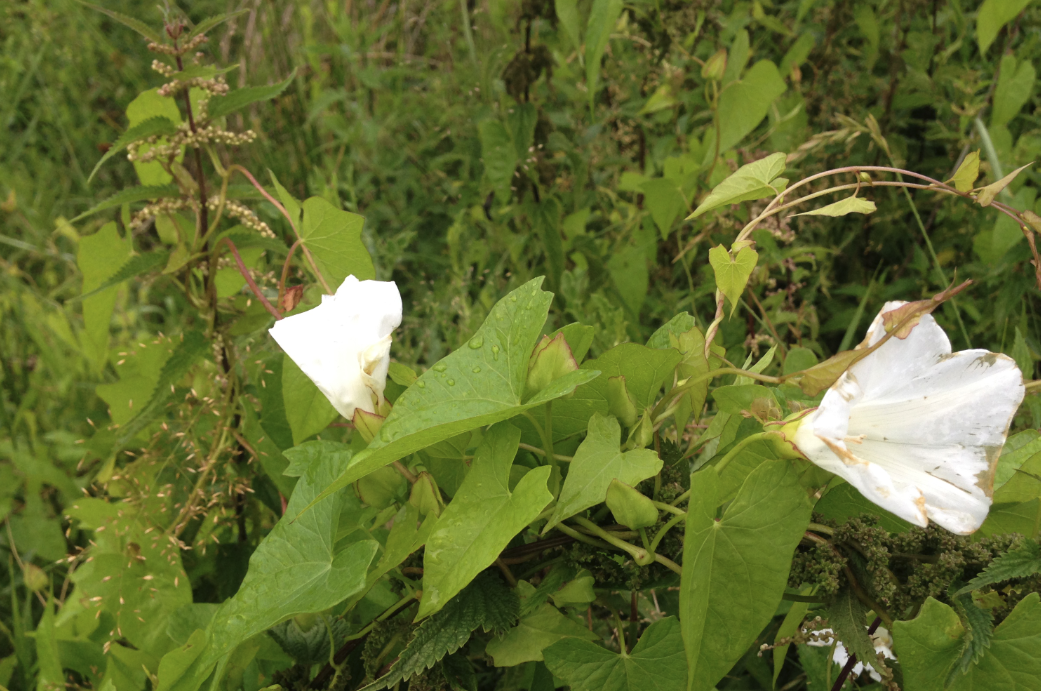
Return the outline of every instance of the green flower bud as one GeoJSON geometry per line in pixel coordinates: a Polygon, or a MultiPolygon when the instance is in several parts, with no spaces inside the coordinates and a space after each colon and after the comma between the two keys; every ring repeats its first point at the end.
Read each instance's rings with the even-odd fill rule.
{"type": "Polygon", "coordinates": [[[635,403],[627,390],[625,377],[621,375],[608,378],[606,394],[609,408],[609,413],[617,418],[626,428],[631,428],[636,421],[638,413],[635,403]]]}
{"type": "Polygon", "coordinates": [[[366,504],[379,509],[384,509],[405,496],[407,482],[398,471],[389,465],[368,474],[355,483],[355,488],[359,498],[366,504]]]}
{"type": "Polygon", "coordinates": [[[614,478],[608,489],[606,503],[617,522],[634,530],[655,525],[658,520],[658,512],[652,501],[634,488],[614,478]]]}
{"type": "Polygon", "coordinates": [[[24,584],[31,592],[41,592],[48,588],[50,581],[49,577],[44,570],[32,563],[27,563],[24,568],[23,575],[24,584]]]}
{"type": "Polygon", "coordinates": [[[420,473],[412,487],[409,499],[409,503],[418,509],[420,515],[425,516],[432,513],[436,516],[440,516],[443,506],[439,489],[434,478],[426,471],[420,473]]]}
{"type": "Polygon", "coordinates": [[[711,56],[704,64],[701,71],[701,76],[705,79],[717,81],[722,80],[727,64],[727,50],[722,48],[711,56]]]}
{"type": "Polygon", "coordinates": [[[545,388],[555,380],[569,373],[578,369],[578,364],[563,334],[559,334],[551,340],[547,335],[537,344],[530,358],[526,386],[526,397],[533,395],[545,388]]]}

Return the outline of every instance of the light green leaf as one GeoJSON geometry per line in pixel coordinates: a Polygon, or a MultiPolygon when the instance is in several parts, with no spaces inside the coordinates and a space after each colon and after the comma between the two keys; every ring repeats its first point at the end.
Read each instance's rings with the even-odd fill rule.
{"type": "Polygon", "coordinates": [[[1041,453],[1041,434],[1036,430],[1028,430],[1012,435],[1007,439],[1002,449],[994,475],[994,489],[997,490],[1014,477],[1017,470],[1035,455],[1041,453]]]}
{"type": "MultiPolygon", "coordinates": [[[[126,112],[130,130],[147,121],[159,117],[166,118],[177,126],[182,122],[180,110],[174,98],[170,96],[161,96],[157,88],[142,92],[127,105],[126,112]]],[[[172,177],[158,160],[144,162],[134,161],[133,166],[142,185],[147,186],[165,185],[174,181],[172,177]]],[[[142,144],[138,149],[138,154],[144,154],[152,149],[154,145],[142,144]]],[[[159,137],[155,146],[167,144],[166,137],[159,137]]],[[[183,146],[174,160],[183,161],[183,146]]]]}
{"type": "Polygon", "coordinates": [[[423,593],[417,619],[428,616],[439,609],[460,591],[483,570],[493,563],[503,549],[549,504],[553,497],[546,487],[551,468],[544,466],[528,472],[511,493],[509,489],[510,470],[520,442],[520,430],[506,423],[498,423],[487,432],[478,447],[470,470],[460,488],[439,519],[437,527],[427,542],[424,558],[423,593]]]}
{"type": "Polygon", "coordinates": [[[95,166],[88,178],[88,183],[105,162],[120,152],[133,142],[153,136],[171,135],[177,132],[177,124],[164,116],[157,116],[145,120],[131,127],[120,136],[109,148],[95,166]]]}
{"type": "Polygon", "coordinates": [[[977,10],[976,21],[976,35],[981,54],[985,54],[1003,26],[1013,19],[1029,4],[1032,0],[984,0],[977,10]]]}
{"type": "Polygon", "coordinates": [[[116,272],[99,286],[90,291],[66,301],[67,304],[85,299],[132,278],[151,271],[167,263],[169,252],[162,250],[156,250],[146,254],[133,256],[123,263],[116,272]]]}
{"type": "MultiPolygon", "coordinates": [[[[55,629],[54,603],[49,599],[44,606],[44,612],[34,633],[37,668],[36,672],[37,691],[49,691],[65,687],[65,680],[57,635],[55,629]]],[[[33,678],[27,674],[27,678],[33,678]]]]}
{"type": "Polygon", "coordinates": [[[154,43],[161,44],[165,43],[160,33],[140,20],[127,16],[115,11],[81,0],[77,0],[77,2],[96,11],[104,14],[130,28],[149,40],[154,43]]]}
{"type": "Polygon", "coordinates": [[[552,295],[540,290],[541,279],[537,278],[514,290],[493,307],[484,323],[466,344],[437,363],[399,397],[377,436],[367,449],[356,455],[345,471],[322,496],[356,480],[369,472],[424,448],[468,431],[511,418],[527,410],[571,393],[579,386],[595,379],[600,372],[585,367],[560,378],[528,400],[523,399],[529,358],[547,316],[552,295]]]}
{"type": "Polygon", "coordinates": [[[642,449],[625,452],[620,451],[621,429],[617,419],[596,413],[589,419],[587,437],[578,448],[568,468],[568,473],[553,513],[543,531],[543,535],[561,521],[605,500],[610,483],[615,479],[632,486],[656,474],[661,470],[662,462],[654,451],[642,449]]]}
{"type": "Polygon", "coordinates": [[[203,659],[204,665],[209,666],[236,648],[239,644],[289,616],[324,611],[365,588],[367,569],[379,546],[373,539],[353,542],[338,552],[335,548],[338,524],[344,503],[343,493],[338,493],[306,512],[300,513],[343,469],[350,457],[345,454],[310,466],[295,488],[284,515],[251,556],[249,570],[236,595],[223,603],[214,616],[208,631],[209,644],[203,659]]]}
{"type": "Polygon", "coordinates": [[[787,180],[778,177],[784,172],[787,154],[778,152],[743,166],[717,185],[708,196],[686,220],[692,219],[721,206],[773,196],[783,191],[787,184],[787,180]]]}
{"type": "Polygon", "coordinates": [[[283,360],[282,387],[286,418],[292,430],[293,444],[299,444],[327,427],[339,414],[326,397],[289,356],[285,355],[283,360]]]}
{"type": "Polygon", "coordinates": [[[624,5],[621,0],[594,0],[590,12],[585,34],[586,83],[590,108],[592,108],[599,85],[601,65],[601,60],[608,44],[611,32],[614,28],[618,20],[624,5]]]}
{"type": "Polygon", "coordinates": [[[744,385],[731,385],[719,387],[713,391],[712,395],[717,404],[719,410],[726,413],[735,414],[750,410],[752,402],[756,399],[761,398],[774,399],[773,389],[757,384],[746,384],[744,385]]]}
{"type": "Polygon", "coordinates": [[[768,60],[761,60],[752,66],[741,79],[727,86],[720,95],[718,113],[720,125],[719,151],[724,152],[737,144],[756,128],[766,116],[773,101],[786,91],[786,85],[774,63],[768,60]]]}
{"type": "Polygon", "coordinates": [[[566,616],[550,604],[543,604],[534,612],[520,619],[517,626],[509,631],[504,637],[490,641],[486,648],[487,653],[492,656],[495,666],[508,667],[531,661],[542,661],[544,649],[565,638],[576,638],[589,641],[599,638],[586,627],[566,616]]]}
{"type": "Polygon", "coordinates": [[[220,14],[203,20],[194,26],[187,38],[191,38],[197,35],[206,33],[215,27],[229,20],[250,12],[250,8],[244,8],[236,11],[220,14]]]}
{"type": "Polygon", "coordinates": [[[854,196],[833,203],[817,209],[792,215],[794,216],[816,216],[839,217],[854,213],[866,214],[873,213],[876,209],[875,202],[854,196]]]}
{"type": "Polygon", "coordinates": [[[897,621],[894,626],[895,651],[899,657],[906,688],[918,691],[1024,691],[1035,689],[1041,674],[1041,597],[1035,592],[1025,597],[995,630],[990,647],[978,662],[964,675],[957,671],[950,673],[961,657],[966,631],[955,611],[950,607],[931,598],[927,599],[917,617],[911,621],[897,621]],[[950,677],[950,686],[944,683],[950,677]]]}
{"type": "Polygon", "coordinates": [[[687,671],[683,656],[683,646],[679,622],[672,616],[650,624],[630,654],[617,654],[591,642],[576,638],[566,638],[543,650],[546,665],[555,676],[561,678],[575,691],[678,691],[684,688],[687,671]]]}
{"type": "Polygon", "coordinates": [[[999,78],[993,97],[993,108],[991,113],[990,126],[991,131],[1007,124],[1016,116],[1031,97],[1036,77],[1036,72],[1030,59],[1017,60],[1013,55],[1004,55],[1001,61],[999,78]]]}
{"type": "MultiPolygon", "coordinates": [[[[121,238],[114,222],[106,224],[95,234],[81,238],[77,255],[77,264],[83,276],[82,294],[90,295],[116,273],[130,255],[132,243],[121,238]]],[[[98,372],[106,363],[110,331],[110,322],[116,299],[116,291],[112,290],[93,295],[83,301],[84,330],[81,336],[81,346],[98,372]]]]}
{"type": "Polygon", "coordinates": [[[709,261],[714,271],[717,288],[724,294],[731,304],[731,317],[735,311],[738,302],[757,263],[758,255],[751,247],[743,247],[737,253],[736,257],[732,257],[725,247],[721,245],[709,251],[709,261]]]}
{"type": "Polygon", "coordinates": [[[1019,328],[1016,326],[1014,342],[1011,353],[1025,380],[1029,380],[1033,379],[1034,369],[1034,362],[1030,347],[1019,328]]]}
{"type": "Polygon", "coordinates": [[[667,82],[660,85],[648,99],[638,113],[638,115],[645,115],[652,114],[677,105],[679,102],[674,93],[672,85],[667,82]]]}
{"type": "Polygon", "coordinates": [[[607,263],[607,268],[613,284],[622,300],[634,314],[639,314],[647,295],[649,284],[649,274],[646,255],[641,247],[634,245],[628,245],[613,252],[607,263]]]}
{"type": "Polygon", "coordinates": [[[577,5],[577,0],[555,0],[555,13],[561,26],[571,42],[574,49],[578,51],[581,60],[581,52],[582,40],[579,11],[577,5]]]}
{"type": "Polygon", "coordinates": [[[632,529],[647,528],[655,525],[659,517],[658,511],[651,500],[633,487],[615,479],[610,483],[606,497],[606,504],[617,522],[632,529]]]}
{"type": "Polygon", "coordinates": [[[774,614],[785,588],[792,554],[808,524],[812,508],[798,480],[798,474],[786,461],[764,462],[749,475],[720,520],[715,519],[721,498],[719,477],[713,467],[692,474],[680,592],[680,611],[689,670],[689,690],[709,691],[742,656],[774,614]]]}
{"type": "Polygon", "coordinates": [[[985,207],[989,206],[1001,191],[1005,189],[1023,170],[1029,167],[1033,163],[1028,163],[1010,173],[1003,178],[980,189],[976,197],[976,201],[980,206],[985,207]]]}
{"type": "Polygon", "coordinates": [[[974,184],[979,174],[980,158],[978,149],[966,155],[961,164],[954,175],[947,183],[953,183],[956,189],[961,192],[969,192],[974,188],[974,184]]]}
{"type": "Polygon", "coordinates": [[[360,280],[375,279],[375,272],[370,255],[361,239],[364,218],[360,215],[338,209],[323,198],[313,197],[303,202],[303,219],[300,234],[304,244],[310,249],[316,263],[332,289],[336,290],[348,275],[353,275],[360,280]]]}
{"type": "Polygon", "coordinates": [[[289,86],[295,76],[295,69],[286,79],[281,82],[271,85],[242,88],[231,91],[225,96],[211,100],[208,109],[209,119],[215,119],[231,113],[253,103],[269,100],[278,96],[289,86]]]}

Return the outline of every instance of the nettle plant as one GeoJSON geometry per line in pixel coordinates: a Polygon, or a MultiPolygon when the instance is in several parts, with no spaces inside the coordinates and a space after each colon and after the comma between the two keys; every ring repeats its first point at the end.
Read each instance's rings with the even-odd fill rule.
{"type": "Polygon", "coordinates": [[[85,321],[104,354],[116,285],[140,275],[163,276],[181,290],[187,316],[179,332],[153,337],[118,355],[119,382],[98,388],[114,419],[88,443],[97,465],[91,494],[66,509],[74,528],[89,533],[89,547],[70,559],[70,581],[48,604],[37,632],[41,684],[64,685],[67,669],[78,684],[117,689],[358,689],[682,689],[840,687],[856,676],[891,689],[1029,688],[1041,674],[1041,549],[1035,539],[1039,489],[1037,432],[1006,436],[1028,388],[1013,359],[980,349],[956,352],[931,313],[969,287],[967,282],[924,300],[886,303],[858,347],[821,362],[807,348],[771,349],[755,362],[728,363],[714,336],[744,291],[759,258],[749,237],[760,222],[832,193],[853,195],[805,213],[828,216],[873,212],[872,189],[892,186],[954,195],[1012,216],[1032,243],[1041,220],[996,200],[1013,176],[976,189],[979,155],[970,154],[947,184],[895,167],[852,167],[824,172],[788,185],[783,152],[747,164],[718,185],[690,217],[743,202],[772,199],[731,244],[709,252],[717,286],[715,318],[704,327],[684,311],[661,326],[646,343],[624,343],[588,360],[595,329],[578,323],[547,329],[552,297],[536,278],[505,295],[466,343],[421,374],[390,358],[403,307],[395,284],[377,281],[361,236],[362,219],[316,197],[299,202],[275,180],[270,194],[247,169],[230,162],[228,148],[253,139],[226,129],[229,114],[280,93],[289,83],[228,91],[219,69],[185,61],[223,16],[194,27],[170,17],[161,35],[132,19],[107,13],[148,37],[166,84],[133,102],[130,127],[102,161],[126,147],[143,183],[88,212],[123,207],[122,222],[141,247],[138,254],[113,222],[81,241],[85,321]],[[210,592],[199,584],[222,565],[209,557],[227,533],[256,544],[236,592],[210,592]],[[264,198],[283,215],[292,233],[287,244],[243,202],[264,198]],[[103,644],[104,658],[76,653],[103,644]],[[852,181],[820,188],[829,176],[852,181]]]}

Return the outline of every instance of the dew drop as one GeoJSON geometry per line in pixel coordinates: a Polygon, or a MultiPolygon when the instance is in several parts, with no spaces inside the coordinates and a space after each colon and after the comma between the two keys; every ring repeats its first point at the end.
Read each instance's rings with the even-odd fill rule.
{"type": "Polygon", "coordinates": [[[448,378],[447,383],[450,386],[454,386],[455,384],[455,380],[453,379],[449,379],[448,378]]]}
{"type": "Polygon", "coordinates": [[[471,370],[475,373],[479,373],[483,370],[482,369],[480,366],[476,366],[471,370]]]}
{"type": "Polygon", "coordinates": [[[510,301],[513,302],[517,302],[517,298],[515,295],[511,295],[510,297],[510,301]]]}
{"type": "Polygon", "coordinates": [[[421,389],[426,387],[426,383],[422,381],[418,381],[417,384],[418,387],[421,388],[421,389]]]}
{"type": "Polygon", "coordinates": [[[478,335],[469,340],[469,347],[472,349],[478,349],[482,347],[484,342],[483,336],[478,335]]]}
{"type": "Polygon", "coordinates": [[[493,355],[493,359],[497,361],[499,356],[499,347],[493,344],[492,349],[493,355]]]}
{"type": "Polygon", "coordinates": [[[440,362],[433,366],[434,371],[439,372],[444,372],[447,368],[447,367],[444,363],[440,362]]]}

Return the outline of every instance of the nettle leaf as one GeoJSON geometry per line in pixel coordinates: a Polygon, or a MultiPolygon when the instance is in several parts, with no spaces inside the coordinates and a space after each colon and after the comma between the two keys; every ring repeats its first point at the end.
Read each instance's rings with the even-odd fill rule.
{"type": "Polygon", "coordinates": [[[773,616],[786,586],[792,555],[808,524],[812,508],[798,480],[798,473],[786,462],[774,461],[761,464],[746,479],[720,519],[716,518],[717,508],[722,500],[718,473],[711,467],[692,474],[680,591],[680,612],[692,691],[709,691],[744,654],[773,616]]]}
{"type": "Polygon", "coordinates": [[[977,576],[957,593],[962,595],[986,586],[1017,578],[1024,578],[1041,572],[1041,544],[1034,540],[1025,538],[1017,548],[995,559],[977,576]]]}
{"type": "Polygon", "coordinates": [[[849,587],[844,587],[829,606],[827,612],[827,619],[837,638],[851,654],[855,654],[859,661],[871,664],[877,668],[878,663],[874,645],[867,631],[866,609],[849,587]]]}
{"type": "Polygon", "coordinates": [[[784,171],[787,154],[779,152],[745,165],[718,184],[704,201],[686,219],[694,219],[711,210],[719,207],[776,195],[783,191],[787,184],[787,180],[779,177],[784,171]]]}
{"type": "Polygon", "coordinates": [[[617,419],[596,413],[589,420],[587,437],[578,448],[568,468],[568,473],[555,508],[544,530],[543,534],[562,521],[590,507],[605,501],[610,484],[614,478],[632,486],[657,474],[661,469],[663,464],[654,451],[646,449],[635,450],[623,453],[620,449],[621,439],[621,428],[617,419]]]}
{"type": "Polygon", "coordinates": [[[544,603],[533,612],[521,618],[516,627],[512,628],[504,637],[490,641],[486,648],[487,653],[492,656],[495,666],[508,667],[531,661],[543,661],[543,650],[565,638],[576,638],[589,641],[597,640],[598,636],[581,624],[563,614],[549,603],[544,603]]]}
{"type": "Polygon", "coordinates": [[[512,493],[509,489],[510,469],[517,451],[521,434],[519,429],[504,422],[491,427],[478,447],[470,470],[458,491],[441,516],[433,533],[427,541],[424,557],[423,593],[417,618],[421,619],[437,611],[459,592],[483,570],[493,563],[501,552],[554,498],[547,488],[550,470],[548,465],[530,471],[519,482],[512,493]]]}
{"type": "Polygon", "coordinates": [[[961,164],[951,179],[946,182],[953,183],[956,189],[961,192],[969,192],[974,188],[974,184],[979,174],[980,160],[979,149],[966,155],[961,164]]]}
{"type": "Polygon", "coordinates": [[[96,11],[104,14],[135,31],[153,43],[162,44],[163,40],[162,36],[150,26],[139,20],[109,9],[81,0],[76,0],[81,4],[96,11]]]}
{"type": "Polygon", "coordinates": [[[520,599],[495,574],[486,573],[472,582],[467,588],[447,602],[443,608],[420,625],[412,639],[385,676],[364,688],[368,691],[390,687],[407,680],[431,667],[447,655],[454,653],[466,643],[473,631],[480,627],[487,632],[503,632],[517,620],[520,599]]]}
{"type": "Polygon", "coordinates": [[[210,120],[227,115],[253,103],[269,100],[278,96],[289,86],[295,76],[295,70],[283,81],[272,85],[242,88],[231,91],[225,96],[212,100],[208,107],[208,116],[210,120]]]}
{"type": "Polygon", "coordinates": [[[203,20],[194,26],[188,36],[189,39],[200,34],[206,33],[217,26],[229,20],[250,12],[250,8],[244,8],[239,10],[227,13],[220,14],[203,20]]]}
{"type": "Polygon", "coordinates": [[[154,136],[172,135],[177,132],[178,125],[166,117],[158,116],[144,120],[125,131],[109,148],[95,166],[88,177],[88,183],[105,162],[123,150],[131,143],[154,136]]]}
{"type": "Polygon", "coordinates": [[[872,201],[853,196],[825,206],[817,209],[792,215],[792,217],[803,216],[816,216],[839,217],[853,213],[868,214],[873,213],[876,209],[876,204],[872,201]]]}
{"type": "Polygon", "coordinates": [[[223,603],[214,616],[208,631],[209,644],[203,660],[206,665],[214,664],[244,641],[290,616],[321,612],[358,593],[365,587],[367,570],[380,545],[374,540],[355,541],[339,551],[335,550],[338,525],[345,498],[341,492],[311,510],[302,512],[323,487],[327,486],[349,461],[349,455],[335,457],[336,462],[325,462],[311,465],[297,484],[284,515],[251,556],[249,569],[236,595],[223,603]]]}
{"type": "Polygon", "coordinates": [[[372,471],[417,451],[465,432],[511,418],[527,410],[572,393],[577,387],[599,377],[599,371],[584,368],[561,377],[528,400],[523,399],[529,358],[546,320],[552,295],[539,289],[543,278],[537,278],[511,292],[493,307],[484,323],[466,344],[434,365],[399,397],[377,436],[364,451],[356,455],[344,472],[316,501],[372,471]]]}
{"type": "Polygon", "coordinates": [[[71,223],[75,223],[101,211],[120,207],[125,204],[144,201],[151,201],[162,198],[179,196],[180,191],[177,185],[139,186],[124,189],[70,220],[71,223]]]}
{"type": "Polygon", "coordinates": [[[993,613],[988,609],[984,609],[976,605],[968,593],[952,598],[963,618],[963,622],[966,628],[966,632],[962,654],[958,664],[954,667],[949,675],[950,682],[958,671],[962,674],[967,673],[972,665],[978,662],[990,646],[993,636],[993,613]]]}
{"type": "Polygon", "coordinates": [[[1037,679],[1041,678],[1041,595],[1030,592],[995,630],[990,646],[976,664],[963,675],[957,668],[964,646],[965,628],[954,609],[929,597],[913,621],[896,621],[894,627],[895,651],[899,658],[906,688],[918,691],[971,691],[982,689],[989,691],[1017,691],[1036,688],[1037,679]]]}
{"type": "Polygon", "coordinates": [[[65,303],[70,304],[85,299],[132,278],[156,269],[166,263],[170,253],[161,249],[145,254],[132,256],[109,278],[99,286],[81,295],[69,299],[65,303]]]}
{"type": "Polygon", "coordinates": [[[709,250],[709,261],[714,271],[717,288],[724,294],[731,304],[731,317],[735,311],[738,302],[757,263],[758,255],[752,248],[748,247],[741,248],[733,258],[723,245],[709,250]]]}
{"type": "Polygon", "coordinates": [[[364,217],[335,207],[323,198],[313,197],[303,202],[303,219],[300,229],[301,238],[314,257],[316,263],[332,289],[336,289],[348,275],[353,275],[360,280],[375,279],[375,272],[370,255],[361,239],[364,217]]]}
{"type": "Polygon", "coordinates": [[[676,691],[685,687],[687,674],[679,622],[672,616],[650,624],[630,654],[619,654],[588,641],[577,638],[566,638],[543,650],[546,665],[554,675],[568,683],[573,691],[676,691]]]}

